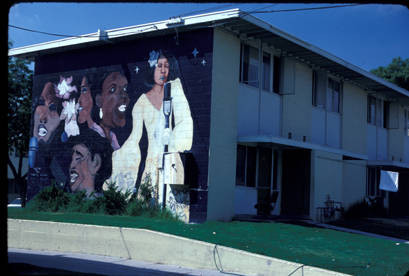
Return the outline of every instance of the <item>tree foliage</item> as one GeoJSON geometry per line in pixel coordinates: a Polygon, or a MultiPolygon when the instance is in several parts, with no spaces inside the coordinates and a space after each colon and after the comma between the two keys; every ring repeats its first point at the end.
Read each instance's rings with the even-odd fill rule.
{"type": "MultiPolygon", "coordinates": [[[[31,105],[31,94],[33,74],[29,67],[29,61],[13,57],[8,57],[8,111],[7,115],[8,125],[8,151],[9,155],[8,160],[8,165],[13,173],[14,178],[19,185],[23,185],[25,180],[26,174],[22,176],[22,159],[27,155],[28,149],[30,127],[31,105]],[[10,161],[10,154],[15,152],[19,158],[19,162],[17,167],[10,161]]],[[[8,42],[8,47],[12,48],[12,43],[8,42]]]]}
{"type": "Polygon", "coordinates": [[[409,91],[409,58],[405,59],[402,59],[399,57],[393,59],[391,63],[388,66],[384,67],[381,66],[375,69],[371,70],[371,74],[372,73],[403,88],[409,91]]]}

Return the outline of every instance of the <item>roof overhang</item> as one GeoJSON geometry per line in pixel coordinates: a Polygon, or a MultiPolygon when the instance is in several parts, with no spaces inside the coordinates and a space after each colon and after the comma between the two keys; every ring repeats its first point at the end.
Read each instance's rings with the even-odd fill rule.
{"type": "Polygon", "coordinates": [[[394,161],[388,160],[371,160],[367,162],[367,166],[380,167],[384,170],[398,171],[402,171],[409,172],[409,163],[403,162],[394,161]]]}
{"type": "Polygon", "coordinates": [[[199,28],[221,28],[233,33],[242,39],[249,40],[260,40],[264,43],[280,50],[282,54],[294,58],[315,68],[324,70],[341,79],[352,83],[371,93],[382,94],[387,100],[400,102],[405,105],[409,105],[409,91],[382,79],[321,49],[282,31],[257,18],[237,9],[223,11],[176,18],[145,24],[109,30],[37,44],[16,48],[9,50],[9,56],[28,58],[32,60],[35,56],[104,44],[144,37],[160,35],[177,31],[181,32],[199,28]]]}
{"type": "Polygon", "coordinates": [[[344,150],[331,147],[322,146],[320,145],[307,142],[303,142],[295,140],[280,137],[272,136],[259,135],[255,136],[240,136],[236,139],[240,143],[261,143],[276,144],[281,146],[288,147],[304,149],[316,150],[328,152],[343,155],[341,156],[360,160],[368,160],[368,156],[363,154],[359,154],[350,152],[344,150]]]}

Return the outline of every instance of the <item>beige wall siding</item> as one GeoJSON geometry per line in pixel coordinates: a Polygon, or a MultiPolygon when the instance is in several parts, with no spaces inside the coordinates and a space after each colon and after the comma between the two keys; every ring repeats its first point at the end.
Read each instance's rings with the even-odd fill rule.
{"type": "Polygon", "coordinates": [[[343,104],[342,117],[343,115],[342,124],[342,141],[343,149],[347,151],[362,154],[366,154],[367,146],[367,93],[355,86],[347,82],[344,82],[343,89],[343,104]]]}
{"type": "Polygon", "coordinates": [[[346,209],[353,204],[361,200],[365,197],[366,193],[366,160],[344,160],[343,163],[343,191],[342,189],[343,194],[342,198],[343,206],[346,209]]]}
{"type": "Polygon", "coordinates": [[[310,215],[311,219],[316,219],[317,213],[317,207],[324,207],[328,194],[332,200],[338,201],[342,201],[343,168],[342,155],[315,150],[311,151],[311,187],[310,191],[311,195],[310,208],[310,215]]]}
{"type": "Polygon", "coordinates": [[[208,191],[207,220],[230,220],[234,213],[234,197],[235,181],[236,159],[237,124],[237,104],[239,77],[240,45],[240,40],[228,33],[215,29],[214,34],[212,85],[211,109],[210,144],[209,150],[208,191]]]}
{"type": "Polygon", "coordinates": [[[310,131],[312,112],[312,71],[308,66],[298,63],[291,59],[286,58],[284,64],[284,71],[283,89],[282,87],[283,94],[282,98],[283,103],[282,126],[282,137],[287,138],[290,131],[292,135],[292,139],[302,141],[304,136],[306,136],[307,141],[310,141],[310,131]],[[292,81],[294,85],[290,85],[292,81]]]}

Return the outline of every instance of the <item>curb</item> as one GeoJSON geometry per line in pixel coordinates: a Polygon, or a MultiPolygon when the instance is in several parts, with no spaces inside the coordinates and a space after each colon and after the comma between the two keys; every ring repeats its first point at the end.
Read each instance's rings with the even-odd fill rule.
{"type": "Polygon", "coordinates": [[[346,275],[342,273],[314,267],[256,254],[223,246],[144,229],[101,226],[43,221],[8,219],[8,247],[26,249],[59,251],[77,253],[83,253],[117,257],[155,263],[166,264],[198,269],[218,270],[222,272],[249,275],[346,275]]]}

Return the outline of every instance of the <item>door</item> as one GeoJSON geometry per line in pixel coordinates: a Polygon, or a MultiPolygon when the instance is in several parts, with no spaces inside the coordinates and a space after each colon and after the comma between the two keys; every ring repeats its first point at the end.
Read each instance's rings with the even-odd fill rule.
{"type": "Polygon", "coordinates": [[[309,216],[310,192],[310,150],[295,149],[283,150],[282,161],[282,185],[281,210],[281,214],[284,215],[299,217],[309,216]]]}

